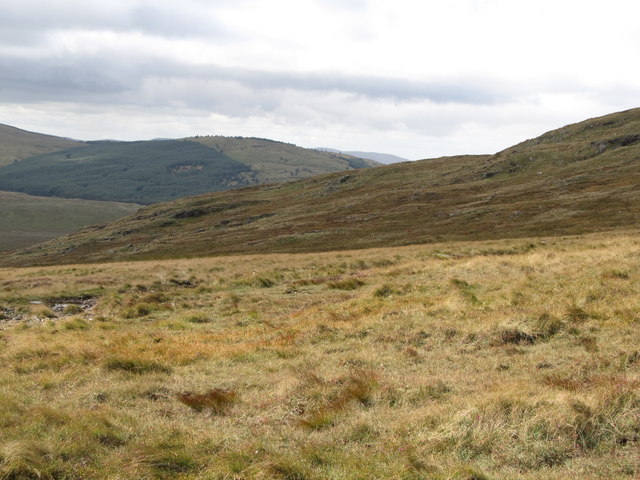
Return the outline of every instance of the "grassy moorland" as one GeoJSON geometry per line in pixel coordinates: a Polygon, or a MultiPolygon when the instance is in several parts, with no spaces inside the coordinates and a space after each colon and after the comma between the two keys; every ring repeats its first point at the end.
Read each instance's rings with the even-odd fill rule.
{"type": "Polygon", "coordinates": [[[0,259],[0,265],[26,265],[256,253],[327,251],[342,249],[394,246],[452,240],[490,239],[575,234],[637,227],[640,210],[640,108],[563,127],[493,155],[448,157],[331,174],[298,181],[199,196],[151,206],[111,224],[85,229],[68,237],[0,259]]]}
{"type": "Polygon", "coordinates": [[[242,256],[147,262],[71,265],[0,270],[0,433],[0,478],[81,479],[393,479],[480,480],[637,479],[640,472],[640,232],[621,232],[573,237],[450,243],[327,253],[242,256]]]}
{"type": "Polygon", "coordinates": [[[135,204],[69,199],[36,197],[18,193],[0,191],[0,203],[2,207],[0,211],[0,251],[20,248],[70,233],[91,224],[110,221],[133,213],[139,209],[140,205],[135,204]]]}

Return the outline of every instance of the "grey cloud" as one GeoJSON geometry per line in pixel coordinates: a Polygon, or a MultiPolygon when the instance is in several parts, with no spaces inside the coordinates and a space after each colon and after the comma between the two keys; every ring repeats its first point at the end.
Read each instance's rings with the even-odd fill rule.
{"type": "Polygon", "coordinates": [[[507,100],[507,97],[496,89],[477,85],[474,80],[464,81],[455,78],[448,81],[417,81],[394,78],[369,76],[349,76],[338,73],[328,74],[306,74],[259,72],[244,70],[223,72],[227,75],[255,88],[278,89],[287,88],[306,91],[337,91],[359,95],[372,98],[391,99],[399,101],[420,100],[428,100],[437,103],[493,104],[507,100]]]}
{"type": "Polygon", "coordinates": [[[129,2],[116,1],[104,2],[84,2],[66,1],[47,3],[31,0],[24,0],[20,2],[3,2],[0,6],[0,42],[12,45],[34,45],[40,42],[45,42],[48,33],[67,30],[101,30],[119,32],[128,32],[137,31],[151,35],[165,37],[203,37],[220,41],[232,39],[237,36],[224,26],[222,21],[216,17],[214,9],[207,9],[207,3],[199,3],[194,0],[171,4],[160,2],[149,2],[141,0],[129,2]]]}
{"type": "Polygon", "coordinates": [[[176,9],[161,8],[154,4],[144,4],[136,7],[131,11],[132,27],[142,31],[160,36],[199,37],[222,39],[229,39],[236,36],[219,21],[211,16],[203,15],[202,11],[193,11],[184,8],[176,9]]]}
{"type": "Polygon", "coordinates": [[[15,57],[0,57],[0,100],[9,103],[13,102],[70,101],[97,101],[100,96],[113,94],[126,91],[128,87],[118,79],[118,75],[109,74],[108,62],[102,62],[103,69],[93,68],[89,64],[68,59],[64,61],[41,60],[33,61],[15,57]]]}
{"type": "Polygon", "coordinates": [[[112,101],[122,94],[121,100],[136,103],[143,97],[145,82],[164,80],[163,96],[155,95],[157,104],[171,103],[172,98],[182,98],[194,109],[203,104],[214,108],[222,88],[228,104],[235,96],[241,101],[249,100],[261,108],[272,109],[276,93],[289,90],[307,92],[339,92],[360,97],[401,102],[407,101],[426,100],[436,103],[455,103],[479,105],[491,105],[510,101],[510,97],[502,89],[487,86],[477,79],[457,79],[422,82],[411,80],[370,76],[350,76],[345,74],[273,72],[215,66],[194,66],[163,58],[135,55],[126,58],[107,52],[97,55],[84,56],[80,55],[41,59],[31,59],[8,55],[0,56],[0,100],[5,101],[55,101],[61,98],[78,101],[91,97],[99,103],[99,97],[105,95],[112,101]]]}

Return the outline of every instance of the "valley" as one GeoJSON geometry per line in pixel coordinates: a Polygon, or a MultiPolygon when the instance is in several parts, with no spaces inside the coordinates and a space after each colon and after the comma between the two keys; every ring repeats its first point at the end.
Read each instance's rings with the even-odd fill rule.
{"type": "Polygon", "coordinates": [[[31,196],[19,193],[0,191],[0,252],[24,247],[49,240],[78,230],[82,228],[96,223],[112,221],[118,218],[132,214],[142,206],[136,204],[70,199],[39,197],[31,196]]]}
{"type": "Polygon", "coordinates": [[[640,108],[566,126],[491,155],[447,157],[328,174],[295,181],[207,194],[149,206],[130,216],[107,225],[89,227],[64,238],[0,257],[0,265],[27,265],[261,253],[292,253],[396,246],[437,242],[580,234],[631,228],[638,225],[640,206],[640,169],[640,108]]]}
{"type": "MultiPolygon", "coordinates": [[[[453,480],[637,479],[640,474],[640,330],[640,191],[640,108],[566,126],[491,155],[449,157],[329,173],[293,181],[208,193],[145,206],[118,204],[130,215],[23,249],[0,253],[0,479],[147,479],[338,480],[371,478],[453,480]]],[[[56,207],[72,213],[80,201],[50,198],[48,205],[22,211],[19,202],[43,201],[20,194],[1,194],[8,207],[0,221],[46,224],[56,207]]],[[[186,176],[202,170],[182,165],[175,171],[186,176]]],[[[285,161],[267,154],[264,165],[285,161]]],[[[220,150],[239,156],[229,144],[220,150]]]]}

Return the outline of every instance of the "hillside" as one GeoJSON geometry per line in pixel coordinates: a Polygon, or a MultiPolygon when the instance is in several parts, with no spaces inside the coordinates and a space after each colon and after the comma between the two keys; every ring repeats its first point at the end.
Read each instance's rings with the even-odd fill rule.
{"type": "Polygon", "coordinates": [[[67,139],[53,136],[30,132],[6,125],[0,124],[0,167],[34,156],[82,145],[83,143],[67,139]]]}
{"type": "Polygon", "coordinates": [[[640,208],[640,108],[563,127],[493,155],[441,158],[327,175],[295,182],[211,194],[148,207],[129,217],[107,225],[85,229],[68,237],[7,256],[1,261],[11,265],[215,255],[232,253],[299,252],[402,245],[448,240],[483,239],[571,234],[637,227],[640,208]]]}
{"type": "Polygon", "coordinates": [[[198,194],[260,184],[285,181],[325,173],[374,166],[375,162],[348,156],[310,150],[279,142],[248,138],[200,137],[191,139],[125,142],[105,141],[93,142],[31,157],[0,168],[0,190],[21,192],[33,195],[150,204],[198,194]]]}
{"type": "Polygon", "coordinates": [[[251,172],[249,167],[228,157],[217,151],[196,143],[176,140],[162,140],[158,141],[120,142],[105,141],[91,142],[87,145],[30,158],[0,169],[0,190],[19,191],[34,195],[149,204],[190,195],[230,188],[240,182],[240,174],[251,172]]]}
{"type": "Polygon", "coordinates": [[[21,248],[73,232],[85,226],[114,220],[131,214],[139,209],[141,205],[122,203],[69,199],[37,197],[18,193],[0,191],[0,203],[2,207],[0,211],[0,251],[21,248]]]}
{"type": "Polygon", "coordinates": [[[304,149],[291,144],[258,138],[210,136],[202,136],[187,139],[217,150],[235,160],[251,167],[252,173],[255,183],[274,183],[340,171],[378,166],[378,162],[348,154],[341,154],[337,152],[324,152],[311,149],[304,149]]]}

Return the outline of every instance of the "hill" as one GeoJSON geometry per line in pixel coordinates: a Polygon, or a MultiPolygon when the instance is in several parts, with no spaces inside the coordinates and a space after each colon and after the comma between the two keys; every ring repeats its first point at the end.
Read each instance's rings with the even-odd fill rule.
{"type": "Polygon", "coordinates": [[[0,168],[0,190],[21,192],[36,195],[149,204],[207,192],[225,190],[264,183],[285,181],[329,172],[370,167],[377,163],[348,156],[310,150],[279,142],[249,138],[199,137],[194,139],[126,142],[110,141],[92,142],[32,157],[0,168]]]}
{"type": "Polygon", "coordinates": [[[110,224],[85,229],[73,235],[8,256],[2,261],[6,264],[37,264],[214,255],[234,253],[299,252],[402,245],[448,240],[484,239],[572,234],[636,227],[640,208],[640,109],[634,109],[564,127],[492,155],[441,158],[328,175],[284,184],[256,187],[189,198],[145,208],[135,215],[110,224]]]}
{"type": "Polygon", "coordinates": [[[36,197],[18,193],[0,191],[0,203],[2,207],[0,211],[0,251],[21,248],[73,232],[88,225],[111,221],[131,214],[139,209],[140,205],[121,203],[55,198],[36,197]]]}
{"type": "Polygon", "coordinates": [[[252,173],[256,184],[265,183],[275,183],[340,171],[373,167],[380,164],[376,161],[370,160],[364,157],[360,158],[353,155],[336,152],[324,152],[311,149],[305,149],[291,144],[258,138],[209,136],[201,136],[187,139],[215,149],[235,160],[251,167],[252,173]]]}
{"type": "Polygon", "coordinates": [[[0,124],[0,167],[34,156],[82,145],[82,143],[77,141],[53,136],[30,132],[6,125],[0,124]]]}

